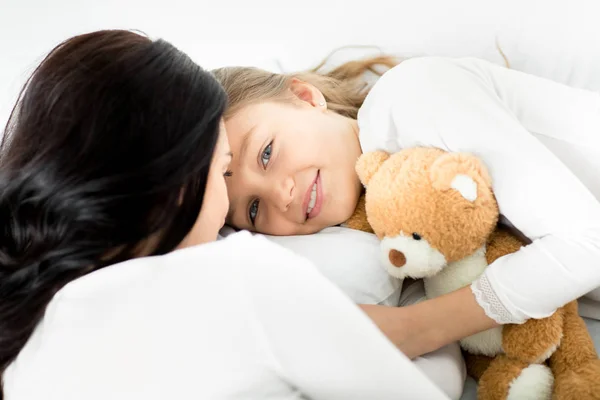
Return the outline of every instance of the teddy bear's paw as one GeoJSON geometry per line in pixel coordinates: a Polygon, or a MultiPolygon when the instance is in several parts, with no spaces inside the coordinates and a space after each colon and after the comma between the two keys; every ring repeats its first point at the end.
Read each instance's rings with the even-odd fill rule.
{"type": "Polygon", "coordinates": [[[502,346],[507,356],[532,364],[538,364],[547,360],[556,350],[560,345],[563,338],[563,312],[559,310],[549,317],[542,319],[530,319],[526,323],[513,325],[510,324],[503,327],[503,333],[502,346]]]}
{"type": "Polygon", "coordinates": [[[517,378],[510,383],[508,393],[507,400],[551,400],[552,394],[554,383],[554,378],[550,369],[546,365],[534,364],[523,369],[517,378]]]}
{"type": "Polygon", "coordinates": [[[556,380],[553,400],[593,400],[600,399],[600,360],[594,359],[589,362],[579,366],[576,368],[557,375],[556,380]]]}

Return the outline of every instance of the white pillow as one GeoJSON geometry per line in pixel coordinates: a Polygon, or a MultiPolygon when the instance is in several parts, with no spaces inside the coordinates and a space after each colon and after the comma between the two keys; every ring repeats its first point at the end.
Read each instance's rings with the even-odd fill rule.
{"type": "MultiPolygon", "coordinates": [[[[330,227],[316,234],[299,236],[264,236],[269,240],[289,249],[313,262],[322,274],[337,286],[357,304],[378,304],[394,306],[398,305],[402,287],[402,281],[390,276],[380,264],[379,241],[375,235],[342,227],[330,227]]],[[[221,232],[221,236],[226,236],[234,230],[230,228],[224,228],[221,232]]]]}

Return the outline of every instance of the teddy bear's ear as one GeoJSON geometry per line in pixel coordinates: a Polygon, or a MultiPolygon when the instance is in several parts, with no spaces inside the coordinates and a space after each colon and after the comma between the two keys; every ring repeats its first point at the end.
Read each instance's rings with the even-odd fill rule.
{"type": "Polygon", "coordinates": [[[374,152],[363,153],[359,158],[356,164],[355,168],[359,178],[363,185],[367,186],[372,177],[377,171],[382,164],[390,157],[389,153],[382,151],[372,151],[374,152]]]}
{"type": "Polygon", "coordinates": [[[492,182],[488,172],[482,161],[477,157],[471,154],[465,153],[445,153],[437,159],[431,166],[430,175],[432,183],[435,189],[445,191],[451,189],[456,190],[463,198],[472,203],[474,203],[482,194],[491,193],[492,182]]]}

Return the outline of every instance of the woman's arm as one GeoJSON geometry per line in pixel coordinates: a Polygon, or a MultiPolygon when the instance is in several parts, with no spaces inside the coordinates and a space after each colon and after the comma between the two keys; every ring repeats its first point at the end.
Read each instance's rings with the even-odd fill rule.
{"type": "MultiPolygon", "coordinates": [[[[450,329],[463,336],[490,325],[474,309],[475,299],[489,317],[500,323],[519,323],[529,318],[544,318],[557,308],[585,294],[600,285],[600,203],[577,176],[540,141],[540,136],[549,137],[595,150],[600,158],[600,96],[596,93],[575,89],[546,80],[496,66],[480,60],[466,59],[423,58],[408,60],[383,76],[361,110],[368,132],[361,131],[361,141],[372,142],[372,147],[390,150],[417,145],[434,146],[449,150],[470,152],[482,158],[490,171],[501,213],[518,229],[533,241],[519,251],[496,260],[473,286],[476,298],[464,291],[446,298],[457,302],[455,315],[439,314],[439,329],[450,329]],[[392,126],[387,129],[370,121],[389,121],[391,114],[392,126]]],[[[593,156],[585,161],[591,164],[597,161],[593,156]]],[[[432,306],[428,312],[437,313],[432,306]]]]}
{"type": "Polygon", "coordinates": [[[343,400],[382,399],[397,399],[404,398],[430,400],[448,398],[437,388],[403,355],[386,339],[372,322],[336,287],[319,274],[314,267],[303,259],[280,247],[270,243],[264,245],[266,258],[261,267],[261,273],[247,269],[241,269],[249,289],[243,295],[259,323],[257,329],[273,359],[276,373],[311,399],[343,400]]]}
{"type": "Polygon", "coordinates": [[[374,305],[361,305],[362,309],[388,338],[408,357],[412,359],[435,350],[469,335],[498,326],[494,320],[488,317],[476,301],[470,288],[466,287],[459,290],[440,297],[405,307],[390,307],[374,305]]]}

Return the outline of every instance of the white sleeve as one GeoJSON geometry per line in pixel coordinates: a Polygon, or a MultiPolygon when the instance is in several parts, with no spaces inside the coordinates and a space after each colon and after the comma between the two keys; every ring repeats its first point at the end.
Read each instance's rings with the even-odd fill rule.
{"type": "Polygon", "coordinates": [[[310,398],[316,400],[360,400],[370,398],[382,400],[404,398],[430,400],[448,398],[421,373],[378,329],[340,290],[328,281],[306,260],[279,246],[272,244],[266,257],[277,262],[265,262],[263,269],[267,274],[255,274],[251,270],[242,278],[248,283],[246,297],[260,324],[259,329],[272,355],[279,375],[310,398]]]}
{"type": "Polygon", "coordinates": [[[497,259],[473,286],[479,303],[489,316],[502,323],[521,322],[528,318],[544,318],[557,308],[600,286],[600,204],[579,179],[531,133],[538,133],[574,142],[600,151],[600,96],[596,93],[573,88],[474,59],[431,58],[410,59],[386,74],[375,87],[362,111],[361,142],[365,151],[381,148],[391,151],[416,145],[433,146],[452,151],[467,151],[481,157],[490,170],[501,213],[533,242],[516,253],[497,259]],[[388,126],[382,125],[383,120],[392,120],[388,126]],[[386,119],[381,110],[388,112],[386,119]]]}

